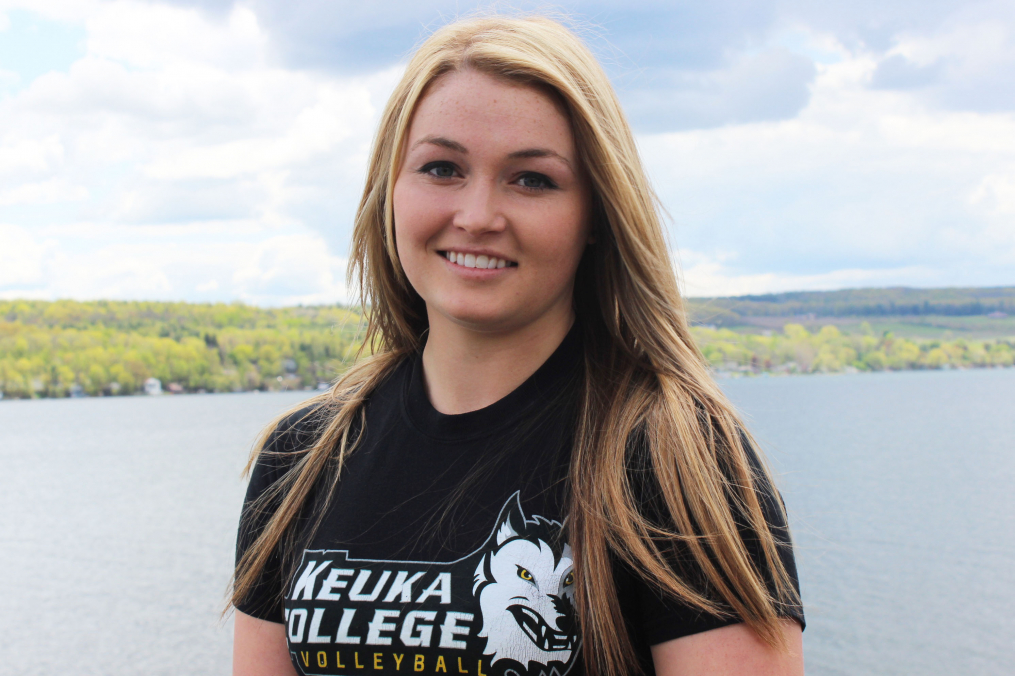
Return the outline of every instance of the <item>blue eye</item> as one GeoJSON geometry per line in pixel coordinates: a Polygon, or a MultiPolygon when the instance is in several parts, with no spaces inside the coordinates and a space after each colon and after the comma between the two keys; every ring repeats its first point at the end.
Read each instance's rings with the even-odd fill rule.
{"type": "Polygon", "coordinates": [[[448,162],[432,162],[425,165],[418,171],[436,178],[451,178],[455,176],[456,171],[454,165],[448,162]]]}
{"type": "Polygon", "coordinates": [[[532,172],[524,174],[517,179],[517,183],[522,187],[531,190],[543,190],[556,188],[556,186],[546,175],[532,172]]]}

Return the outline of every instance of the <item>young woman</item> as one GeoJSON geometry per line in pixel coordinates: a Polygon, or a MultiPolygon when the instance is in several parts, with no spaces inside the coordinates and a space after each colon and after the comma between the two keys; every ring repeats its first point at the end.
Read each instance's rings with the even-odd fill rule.
{"type": "Polygon", "coordinates": [[[402,674],[800,674],[802,613],[784,512],[774,487],[736,414],[716,386],[690,335],[653,197],[615,94],[591,53],[564,27],[545,18],[491,18],[455,23],[435,33],[415,54],[383,113],[356,222],[353,265],[362,289],[369,351],[330,391],[273,424],[258,447],[238,539],[234,674],[402,674]]]}

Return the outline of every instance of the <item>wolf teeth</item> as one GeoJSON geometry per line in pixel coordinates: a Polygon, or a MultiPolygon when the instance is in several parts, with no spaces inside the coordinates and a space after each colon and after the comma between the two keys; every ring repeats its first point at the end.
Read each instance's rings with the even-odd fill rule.
{"type": "Polygon", "coordinates": [[[516,621],[525,634],[540,649],[546,652],[572,649],[574,638],[564,632],[553,630],[543,618],[535,611],[525,606],[515,604],[508,609],[515,617],[516,621]]]}

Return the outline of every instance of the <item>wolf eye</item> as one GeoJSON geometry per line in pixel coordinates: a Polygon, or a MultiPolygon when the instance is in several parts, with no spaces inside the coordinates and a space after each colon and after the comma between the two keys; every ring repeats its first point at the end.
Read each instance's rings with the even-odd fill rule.
{"type": "Polygon", "coordinates": [[[574,575],[573,571],[568,573],[563,582],[564,586],[571,586],[574,582],[574,575]]]}
{"type": "Polygon", "coordinates": [[[520,566],[517,566],[518,570],[518,576],[522,579],[526,581],[532,581],[533,577],[531,573],[526,569],[520,566]]]}

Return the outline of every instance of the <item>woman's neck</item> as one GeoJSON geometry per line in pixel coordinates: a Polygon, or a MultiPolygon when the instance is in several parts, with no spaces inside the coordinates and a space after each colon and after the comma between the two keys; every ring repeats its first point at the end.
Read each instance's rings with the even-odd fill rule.
{"type": "Polygon", "coordinates": [[[503,332],[480,332],[463,327],[443,318],[431,317],[430,328],[423,354],[423,371],[427,394],[434,409],[445,414],[461,414],[489,406],[513,391],[533,374],[560,345],[575,320],[569,309],[567,316],[547,317],[519,329],[503,332]]]}

